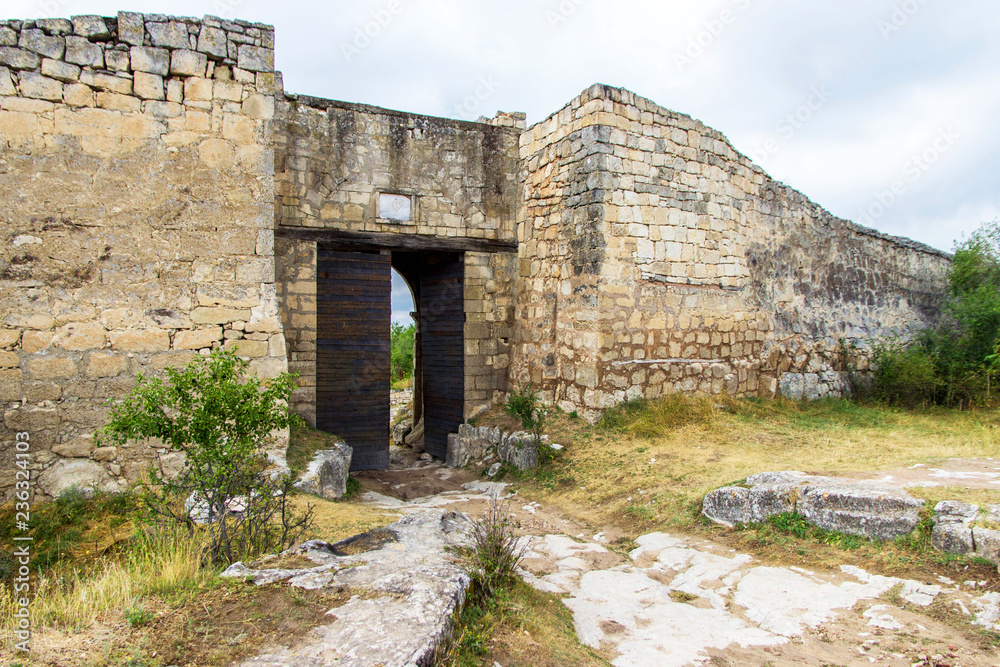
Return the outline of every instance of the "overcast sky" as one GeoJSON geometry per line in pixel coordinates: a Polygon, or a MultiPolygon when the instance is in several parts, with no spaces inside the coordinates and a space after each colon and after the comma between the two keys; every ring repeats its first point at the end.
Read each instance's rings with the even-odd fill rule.
{"type": "Polygon", "coordinates": [[[668,108],[689,114],[724,133],[736,147],[773,175],[839,216],[945,250],[982,223],[1000,218],[1000,3],[995,0],[848,0],[829,2],[794,0],[506,0],[497,3],[466,0],[329,0],[322,2],[248,0],[2,0],[3,13],[10,18],[64,17],[88,13],[112,15],[120,9],[192,16],[211,14],[270,23],[276,27],[276,65],[284,74],[286,91],[469,120],[501,110],[527,112],[529,124],[542,120],[595,82],[625,87],[668,108]]]}

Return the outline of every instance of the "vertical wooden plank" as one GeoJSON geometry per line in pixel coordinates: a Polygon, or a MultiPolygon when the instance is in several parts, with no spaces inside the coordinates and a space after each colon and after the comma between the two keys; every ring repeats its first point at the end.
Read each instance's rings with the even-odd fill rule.
{"type": "Polygon", "coordinates": [[[424,445],[427,452],[441,459],[446,458],[448,433],[456,433],[464,419],[464,263],[461,256],[455,261],[425,267],[421,274],[419,315],[422,340],[422,379],[424,410],[424,445]]]}
{"type": "Polygon", "coordinates": [[[389,254],[332,251],[319,247],[317,262],[317,429],[341,436],[353,450],[351,470],[386,469],[389,465],[390,324],[391,316],[391,258],[389,254]]]}

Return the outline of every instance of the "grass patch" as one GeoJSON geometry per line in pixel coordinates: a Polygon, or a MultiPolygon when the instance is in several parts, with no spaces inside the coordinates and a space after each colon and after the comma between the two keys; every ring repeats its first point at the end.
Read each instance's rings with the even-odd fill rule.
{"type": "Polygon", "coordinates": [[[292,471],[293,475],[297,475],[305,469],[318,451],[333,449],[336,443],[343,442],[341,438],[325,432],[317,430],[307,425],[291,425],[289,444],[286,453],[287,464],[292,471]]]}

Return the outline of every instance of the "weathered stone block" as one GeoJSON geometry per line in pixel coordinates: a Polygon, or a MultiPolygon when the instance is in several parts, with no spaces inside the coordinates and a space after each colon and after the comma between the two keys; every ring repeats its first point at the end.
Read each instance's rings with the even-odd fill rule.
{"type": "Polygon", "coordinates": [[[269,353],[269,345],[267,341],[259,341],[242,339],[232,339],[226,341],[224,347],[228,350],[233,350],[238,348],[238,355],[242,357],[258,358],[267,357],[269,353]]]}
{"type": "Polygon", "coordinates": [[[537,467],[539,462],[538,451],[539,445],[530,434],[523,432],[515,432],[503,438],[498,448],[498,453],[501,460],[522,470],[527,470],[537,467]]]}
{"type": "Polygon", "coordinates": [[[131,59],[129,51],[117,50],[111,50],[105,52],[104,56],[107,69],[115,71],[127,72],[131,70],[131,59]]]}
{"type": "Polygon", "coordinates": [[[241,69],[256,72],[274,72],[274,54],[273,50],[244,44],[239,46],[238,53],[238,64],[241,69]]]}
{"type": "Polygon", "coordinates": [[[184,99],[188,101],[211,101],[213,97],[213,80],[200,78],[195,77],[184,80],[184,99]]]}
{"type": "Polygon", "coordinates": [[[0,369],[0,401],[16,401],[22,399],[23,387],[23,372],[18,368],[14,369],[0,369]]]}
{"type": "Polygon", "coordinates": [[[163,78],[158,75],[138,71],[134,73],[133,87],[134,93],[141,98],[149,100],[165,100],[165,91],[163,78]]]}
{"type": "Polygon", "coordinates": [[[214,98],[225,101],[242,102],[243,94],[243,85],[237,82],[222,80],[217,80],[214,82],[213,93],[214,98]]]}
{"type": "Polygon", "coordinates": [[[28,374],[33,379],[44,379],[71,378],[77,374],[77,369],[76,364],[72,359],[55,357],[57,358],[33,358],[28,360],[28,374]]]}
{"type": "Polygon", "coordinates": [[[81,71],[79,67],[60,61],[49,59],[43,59],[41,68],[42,74],[49,77],[63,82],[70,83],[77,81],[81,71]]]}
{"type": "Polygon", "coordinates": [[[102,447],[95,449],[92,453],[93,460],[104,462],[110,462],[117,459],[118,449],[115,447],[102,447]]]}
{"type": "Polygon", "coordinates": [[[195,350],[212,347],[214,343],[222,340],[223,332],[222,327],[218,326],[190,331],[181,331],[174,335],[174,339],[173,348],[179,350],[195,350]]]}
{"type": "Polygon", "coordinates": [[[82,459],[60,460],[47,469],[38,477],[38,487],[48,495],[56,497],[70,488],[78,488],[85,493],[92,493],[93,489],[106,492],[117,492],[121,490],[119,486],[110,476],[105,467],[96,462],[82,459]]]}
{"type": "Polygon", "coordinates": [[[224,58],[228,57],[228,39],[225,31],[214,27],[203,26],[200,32],[198,40],[197,50],[217,58],[224,58]]]}
{"type": "Polygon", "coordinates": [[[328,500],[337,500],[345,495],[350,466],[353,451],[349,446],[343,443],[335,443],[334,448],[317,452],[306,470],[294,486],[303,492],[322,497],[328,500]]]}
{"type": "Polygon", "coordinates": [[[34,72],[21,72],[19,76],[19,89],[22,95],[29,98],[40,99],[55,102],[62,102],[62,84],[56,80],[34,72]]]}
{"type": "Polygon", "coordinates": [[[170,73],[174,75],[201,77],[205,76],[207,64],[207,58],[204,54],[189,50],[181,49],[172,52],[170,60],[170,73]]]}
{"type": "Polygon", "coordinates": [[[35,29],[21,30],[18,47],[25,49],[49,58],[58,59],[62,59],[65,49],[65,41],[63,37],[57,36],[48,36],[41,30],[35,29]]]}
{"type": "Polygon", "coordinates": [[[0,67],[0,95],[7,96],[12,96],[17,94],[17,89],[9,69],[5,67],[0,67]]]}
{"type": "Polygon", "coordinates": [[[191,314],[191,321],[195,324],[227,324],[239,321],[245,321],[249,319],[251,314],[249,310],[218,307],[196,307],[191,314]]]}
{"type": "Polygon", "coordinates": [[[138,72],[145,72],[162,76],[166,76],[170,70],[171,55],[168,50],[153,47],[133,46],[130,50],[130,59],[132,69],[138,72]]]}
{"type": "Polygon", "coordinates": [[[131,352],[159,352],[168,350],[170,346],[170,337],[167,331],[156,329],[145,329],[141,330],[129,330],[110,333],[111,347],[116,350],[131,352]]]}
{"type": "Polygon", "coordinates": [[[128,368],[128,362],[126,357],[119,355],[99,353],[95,352],[89,356],[87,368],[84,374],[88,377],[93,378],[115,377],[125,372],[128,368]]]}
{"type": "Polygon", "coordinates": [[[104,60],[104,51],[99,45],[91,43],[88,39],[76,36],[70,36],[66,38],[66,47],[65,60],[69,63],[97,68],[103,68],[105,63],[104,60]]]}
{"type": "Polygon", "coordinates": [[[155,370],[162,370],[166,368],[178,368],[186,365],[192,361],[198,356],[196,353],[188,351],[179,351],[175,352],[155,355],[152,360],[152,365],[155,370]]]}
{"type": "Polygon", "coordinates": [[[26,331],[23,336],[21,345],[24,352],[32,354],[46,349],[50,347],[55,336],[54,332],[46,331],[26,331]]]}
{"type": "Polygon", "coordinates": [[[119,40],[128,44],[139,46],[143,44],[145,37],[144,17],[141,13],[125,12],[118,12],[118,28],[119,40]]]}
{"type": "Polygon", "coordinates": [[[30,51],[18,48],[8,47],[0,47],[0,65],[6,66],[16,70],[33,70],[39,68],[42,59],[36,54],[30,51]]]}
{"type": "Polygon", "coordinates": [[[19,409],[7,410],[4,414],[4,422],[7,427],[15,431],[25,431],[35,433],[55,428],[59,425],[59,412],[53,408],[42,408],[24,407],[19,409]]]}
{"type": "Polygon", "coordinates": [[[18,356],[16,353],[7,351],[0,351],[0,368],[20,368],[20,361],[18,356]]]}
{"type": "Polygon", "coordinates": [[[21,331],[16,329],[0,329],[0,347],[4,347],[8,348],[16,346],[21,341],[21,331]]]}
{"type": "Polygon", "coordinates": [[[68,442],[55,445],[51,448],[52,452],[60,456],[67,458],[90,458],[92,452],[94,448],[93,436],[88,435],[74,438],[68,442]]]}
{"type": "Polygon", "coordinates": [[[90,72],[85,70],[81,72],[80,79],[80,83],[96,88],[126,95],[132,94],[133,90],[133,79],[130,77],[115,76],[107,74],[90,72]]]}
{"type": "Polygon", "coordinates": [[[71,323],[64,326],[59,329],[54,340],[55,346],[72,351],[79,351],[100,348],[106,344],[106,331],[100,323],[91,322],[89,323],[71,323]]]}
{"type": "Polygon", "coordinates": [[[277,316],[272,316],[256,322],[248,322],[245,326],[245,333],[279,333],[283,331],[281,323],[277,316]]]}
{"type": "Polygon", "coordinates": [[[913,498],[903,491],[885,487],[861,484],[834,484],[808,486],[797,506],[797,511],[810,523],[824,529],[867,537],[871,539],[890,540],[910,534],[919,522],[919,512],[925,501],[913,498]]]}
{"type": "Polygon", "coordinates": [[[70,20],[58,18],[47,18],[45,19],[36,19],[34,23],[36,27],[48,33],[59,35],[65,35],[72,32],[72,24],[70,20]]]}
{"type": "Polygon", "coordinates": [[[0,27],[0,46],[17,46],[17,33],[11,28],[5,25],[0,27]]]}
{"type": "Polygon", "coordinates": [[[273,118],[275,110],[273,96],[269,96],[254,94],[247,98],[243,103],[242,109],[244,114],[253,118],[269,120],[273,118]]]}
{"type": "Polygon", "coordinates": [[[972,535],[975,546],[975,554],[980,557],[989,560],[994,563],[1000,564],[1000,530],[991,529],[975,526],[972,530],[972,535]]]}
{"type": "Polygon", "coordinates": [[[75,34],[85,38],[96,40],[103,40],[111,38],[111,34],[103,17],[95,15],[85,15],[81,16],[75,16],[71,18],[72,27],[75,34]]]}
{"type": "Polygon", "coordinates": [[[153,22],[146,22],[146,29],[149,33],[152,41],[155,46],[171,48],[172,49],[186,49],[190,47],[189,35],[186,24],[179,22],[169,22],[165,23],[153,22]]]}

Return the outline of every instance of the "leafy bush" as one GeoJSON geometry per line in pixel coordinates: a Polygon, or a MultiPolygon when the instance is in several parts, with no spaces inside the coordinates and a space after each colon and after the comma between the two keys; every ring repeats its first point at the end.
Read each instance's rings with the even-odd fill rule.
{"type": "Polygon", "coordinates": [[[416,327],[412,322],[408,327],[398,323],[392,323],[390,333],[391,364],[390,369],[392,382],[398,382],[412,377],[414,369],[414,346],[416,327]]]}
{"type": "Polygon", "coordinates": [[[508,394],[503,410],[509,415],[520,420],[522,427],[533,435],[536,443],[540,443],[540,438],[548,411],[547,407],[542,403],[531,382],[526,386],[520,384],[508,394]]]}
{"type": "Polygon", "coordinates": [[[286,373],[266,382],[247,373],[249,364],[230,351],[218,350],[208,357],[200,357],[181,369],[166,369],[167,379],[139,377],[137,386],[122,402],[111,409],[109,422],[99,436],[121,446],[129,441],[156,438],[172,448],[186,450],[186,462],[177,479],[166,478],[154,468],[150,468],[150,490],[145,496],[153,517],[163,521],[187,524],[193,533],[195,513],[204,513],[209,535],[208,559],[218,563],[230,563],[291,544],[311,524],[311,510],[297,517],[287,503],[293,480],[287,476],[272,480],[264,446],[274,431],[288,427],[297,417],[290,413],[287,402],[295,386],[293,377],[286,373]]]}
{"type": "Polygon", "coordinates": [[[925,346],[920,344],[905,346],[893,343],[876,347],[873,362],[877,370],[871,389],[872,397],[889,405],[897,405],[911,408],[933,403],[937,394],[940,383],[935,362],[925,346]]]}

